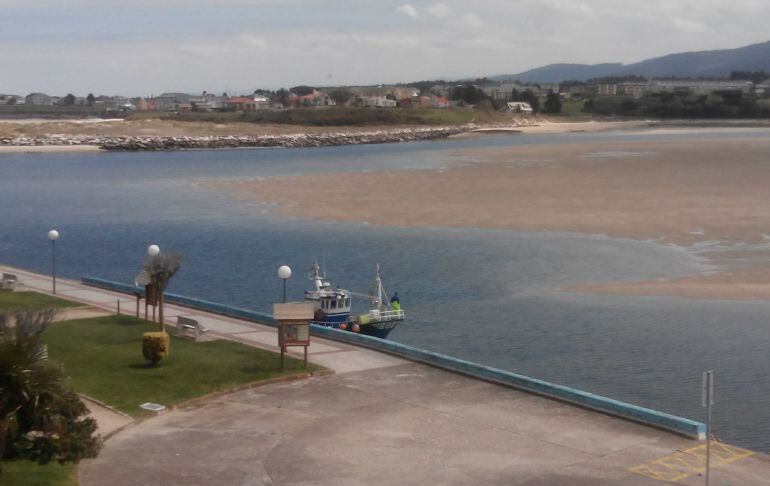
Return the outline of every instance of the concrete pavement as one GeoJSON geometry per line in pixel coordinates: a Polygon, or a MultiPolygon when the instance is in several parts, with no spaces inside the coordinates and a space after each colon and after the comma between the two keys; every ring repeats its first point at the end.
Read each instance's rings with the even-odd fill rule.
{"type": "MultiPolygon", "coordinates": [[[[303,485],[495,485],[527,484],[532,485],[653,485],[661,482],[629,469],[668,456],[677,451],[699,446],[698,442],[598,413],[414,363],[265,386],[214,399],[201,406],[164,414],[125,430],[108,441],[102,455],[81,467],[81,485],[249,485],[262,484],[303,485]]],[[[712,485],[768,485],[770,465],[766,456],[753,455],[712,470],[712,485]]],[[[682,464],[676,473],[680,484],[703,485],[696,463],[682,464]]]]}
{"type": "Polygon", "coordinates": [[[81,401],[85,404],[89,411],[91,417],[96,421],[98,426],[97,430],[97,434],[102,436],[102,438],[107,439],[127,426],[133,423],[134,419],[129,416],[98,401],[84,395],[80,395],[81,401]]]}
{"type": "MultiPolygon", "coordinates": [[[[108,440],[100,456],[81,467],[81,485],[311,484],[651,484],[674,480],[679,484],[703,484],[701,443],[610,416],[360,348],[316,338],[311,344],[309,359],[334,370],[336,375],[263,386],[212,399],[195,407],[164,414],[124,429],[108,440]]],[[[770,461],[766,455],[723,446],[713,457],[712,484],[770,485],[770,461]]],[[[197,318],[216,335],[276,351],[276,329],[168,304],[169,324],[178,314],[197,318]]],[[[78,282],[59,280],[56,294],[113,312],[118,299],[123,299],[122,310],[129,310],[129,296],[81,286],[78,282]]],[[[48,291],[51,280],[36,274],[0,267],[0,271],[16,273],[29,290],[48,291]]]]}

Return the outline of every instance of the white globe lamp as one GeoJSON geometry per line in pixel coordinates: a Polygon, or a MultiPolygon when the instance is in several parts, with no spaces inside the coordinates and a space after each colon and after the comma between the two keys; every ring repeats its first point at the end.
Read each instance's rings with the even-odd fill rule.
{"type": "Polygon", "coordinates": [[[292,271],[290,267],[286,265],[284,265],[280,267],[279,266],[278,273],[279,278],[284,279],[284,280],[290,278],[292,274],[292,271]]]}
{"type": "Polygon", "coordinates": [[[59,238],[60,234],[57,230],[51,229],[48,233],[48,238],[52,244],[52,282],[53,294],[56,294],[56,252],[55,241],[59,238]]]}
{"type": "Polygon", "coordinates": [[[290,267],[286,265],[281,265],[278,269],[277,273],[279,278],[283,279],[283,302],[286,303],[286,280],[291,277],[292,271],[290,267]]]}

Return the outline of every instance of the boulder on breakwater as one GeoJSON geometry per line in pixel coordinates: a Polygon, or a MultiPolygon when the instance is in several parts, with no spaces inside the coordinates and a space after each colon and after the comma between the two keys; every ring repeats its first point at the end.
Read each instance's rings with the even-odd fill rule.
{"type": "Polygon", "coordinates": [[[392,143],[446,138],[452,135],[471,131],[478,128],[475,124],[458,126],[407,128],[388,130],[310,134],[303,133],[279,135],[237,136],[184,136],[180,137],[158,136],[141,137],[137,136],[75,136],[55,135],[43,137],[33,137],[0,138],[0,146],[55,146],[94,145],[106,150],[119,151],[145,151],[261,147],[318,147],[348,145],[392,143]]]}
{"type": "Polygon", "coordinates": [[[290,148],[392,143],[446,138],[452,135],[474,130],[476,126],[466,125],[462,126],[427,128],[413,128],[393,130],[382,130],[366,132],[348,132],[313,134],[265,135],[255,136],[216,136],[194,137],[118,137],[101,143],[100,147],[106,150],[139,151],[146,150],[169,150],[259,147],[281,147],[290,148]]]}

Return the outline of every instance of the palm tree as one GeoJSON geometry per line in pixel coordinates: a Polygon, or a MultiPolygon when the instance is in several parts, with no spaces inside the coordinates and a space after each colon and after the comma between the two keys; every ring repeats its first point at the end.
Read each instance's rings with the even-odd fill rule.
{"type": "Polygon", "coordinates": [[[170,280],[177,272],[181,266],[182,258],[181,254],[173,252],[162,252],[154,256],[148,256],[144,264],[144,271],[149,277],[151,283],[158,292],[159,306],[159,313],[160,331],[164,331],[164,315],[163,311],[164,303],[164,292],[170,280]]]}
{"type": "MultiPolygon", "coordinates": [[[[88,414],[88,410],[75,393],[66,386],[64,375],[60,368],[47,359],[47,349],[41,338],[42,332],[50,325],[55,315],[55,310],[23,311],[15,315],[15,329],[7,325],[10,320],[7,315],[0,316],[0,397],[0,460],[7,458],[26,458],[45,463],[55,460],[62,462],[77,462],[82,458],[95,456],[99,447],[98,439],[93,437],[96,427],[95,420],[82,417],[88,414]]],[[[0,462],[0,476],[2,471],[0,462]]]]}

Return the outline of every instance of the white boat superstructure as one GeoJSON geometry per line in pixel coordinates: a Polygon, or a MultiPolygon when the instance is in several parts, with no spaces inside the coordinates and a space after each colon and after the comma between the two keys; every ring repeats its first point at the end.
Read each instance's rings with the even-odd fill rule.
{"type": "Polygon", "coordinates": [[[316,261],[311,268],[309,278],[314,282],[314,289],[305,292],[305,300],[313,301],[317,320],[318,321],[342,323],[348,324],[351,306],[351,298],[350,294],[347,290],[333,287],[322,272],[320,267],[316,261]]]}

